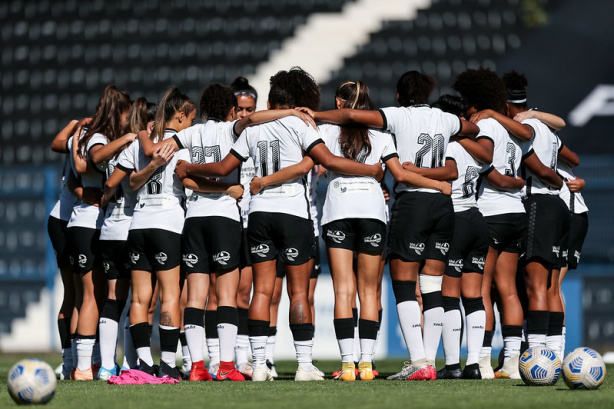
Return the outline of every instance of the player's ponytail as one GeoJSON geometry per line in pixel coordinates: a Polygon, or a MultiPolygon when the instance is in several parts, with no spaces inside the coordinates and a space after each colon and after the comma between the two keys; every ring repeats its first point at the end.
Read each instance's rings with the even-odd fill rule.
{"type": "Polygon", "coordinates": [[[143,130],[147,129],[147,124],[151,121],[155,121],[156,108],[156,104],[148,102],[145,97],[138,97],[133,103],[128,118],[128,132],[137,133],[143,130]]]}
{"type": "Polygon", "coordinates": [[[178,87],[174,86],[169,89],[162,98],[159,103],[155,117],[155,125],[150,137],[155,142],[163,139],[167,123],[171,121],[176,113],[182,112],[187,116],[196,108],[192,100],[186,94],[182,94],[178,87]]]}
{"type": "Polygon", "coordinates": [[[528,81],[525,75],[517,72],[513,70],[504,74],[503,77],[507,93],[508,103],[515,105],[521,108],[528,108],[526,87],[528,86],[528,81]]]}
{"type": "MultiPolygon", "coordinates": [[[[355,160],[361,155],[368,156],[371,152],[372,147],[370,142],[368,129],[364,127],[348,126],[341,126],[339,140],[342,153],[347,158],[355,160]]],[[[365,110],[373,110],[373,105],[370,96],[369,89],[365,84],[359,81],[357,82],[348,81],[341,84],[335,92],[335,98],[342,102],[341,108],[347,108],[365,110]]]]}

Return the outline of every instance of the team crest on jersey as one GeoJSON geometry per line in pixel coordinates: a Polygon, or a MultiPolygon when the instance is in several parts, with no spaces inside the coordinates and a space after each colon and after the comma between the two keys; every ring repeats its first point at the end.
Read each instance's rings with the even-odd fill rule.
{"type": "Polygon", "coordinates": [[[442,255],[444,255],[445,256],[448,252],[450,247],[449,243],[445,242],[436,242],[435,244],[435,248],[441,251],[442,255]]]}
{"type": "Polygon", "coordinates": [[[289,261],[295,261],[295,258],[298,257],[299,253],[299,251],[295,248],[289,248],[284,251],[284,252],[286,256],[289,261]]]}
{"type": "Polygon", "coordinates": [[[409,245],[409,249],[412,250],[414,250],[417,255],[421,255],[425,249],[425,243],[410,243],[409,245]]]}
{"type": "Polygon", "coordinates": [[[342,231],[336,230],[327,230],[327,235],[330,239],[336,243],[341,243],[344,239],[345,241],[346,236],[342,231]]]}
{"type": "Polygon", "coordinates": [[[364,238],[364,243],[368,243],[372,245],[374,247],[378,247],[382,240],[381,234],[377,233],[375,234],[364,238]]]}
{"type": "Polygon", "coordinates": [[[552,252],[558,257],[559,257],[560,251],[560,246],[553,246],[552,248],[552,252]]]}
{"type": "Polygon", "coordinates": [[[454,260],[450,259],[448,262],[449,267],[455,268],[454,269],[458,272],[462,272],[463,265],[463,261],[462,259],[458,259],[454,260]]]}
{"type": "Polygon", "coordinates": [[[78,257],[78,264],[80,268],[84,268],[88,260],[86,255],[84,254],[79,254],[78,257]]]}
{"type": "Polygon", "coordinates": [[[251,254],[254,254],[259,256],[260,257],[265,258],[270,250],[269,246],[265,244],[259,244],[259,245],[251,247],[250,250],[251,254]]]}
{"type": "Polygon", "coordinates": [[[183,258],[182,258],[184,262],[188,267],[193,268],[198,261],[199,260],[197,256],[198,255],[192,254],[194,253],[191,253],[183,255],[183,258]]]}
{"type": "Polygon", "coordinates": [[[102,265],[105,272],[108,273],[110,269],[110,265],[109,262],[104,261],[102,265]]]}
{"type": "Polygon", "coordinates": [[[484,269],[485,263],[485,257],[472,257],[472,264],[479,267],[482,271],[484,269]]]}
{"type": "Polygon", "coordinates": [[[168,257],[166,253],[162,252],[160,252],[155,255],[155,259],[162,265],[164,265],[168,257]]]}
{"type": "Polygon", "coordinates": [[[129,255],[130,260],[132,264],[136,264],[140,257],[140,254],[133,251],[131,251],[129,255]]]}
{"type": "Polygon", "coordinates": [[[230,254],[226,251],[222,251],[217,254],[213,256],[213,261],[218,263],[222,265],[227,265],[227,263],[230,259],[230,254]]]}

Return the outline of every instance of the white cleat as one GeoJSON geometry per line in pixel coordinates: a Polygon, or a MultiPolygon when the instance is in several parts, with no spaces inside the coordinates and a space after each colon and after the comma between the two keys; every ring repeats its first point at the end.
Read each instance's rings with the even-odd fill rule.
{"type": "Polygon", "coordinates": [[[516,354],[511,358],[504,362],[503,366],[493,376],[498,379],[522,379],[520,375],[518,366],[519,358],[519,354],[516,354]]]}
{"type": "Polygon", "coordinates": [[[275,364],[269,360],[267,358],[266,363],[267,367],[273,378],[277,378],[278,377],[278,373],[276,371],[275,364]]]}
{"type": "Polygon", "coordinates": [[[319,381],[324,380],[324,377],[320,375],[320,372],[314,365],[310,371],[304,370],[300,365],[296,372],[295,381],[319,381]]]}
{"type": "Polygon", "coordinates": [[[391,375],[386,378],[388,380],[405,380],[414,372],[414,368],[413,366],[410,362],[406,361],[405,361],[401,371],[395,374],[391,375]]]}
{"type": "Polygon", "coordinates": [[[257,366],[253,368],[252,375],[252,381],[258,382],[267,381],[272,381],[274,380],[272,375],[271,374],[268,369],[262,368],[257,366]]]}
{"type": "Polygon", "coordinates": [[[325,377],[325,373],[317,368],[315,365],[313,366],[316,371],[320,376],[324,378],[325,377]]]}
{"type": "Polygon", "coordinates": [[[491,358],[491,354],[489,354],[480,359],[479,364],[479,368],[482,379],[494,379],[495,375],[492,367],[491,358]]]}

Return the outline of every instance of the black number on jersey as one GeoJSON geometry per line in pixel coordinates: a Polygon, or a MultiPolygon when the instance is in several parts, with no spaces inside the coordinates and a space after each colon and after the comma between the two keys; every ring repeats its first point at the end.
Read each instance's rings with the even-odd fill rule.
{"type": "Polygon", "coordinates": [[[363,163],[363,164],[365,163],[368,156],[368,151],[364,146],[363,148],[359,153],[356,158],[356,162],[363,163]]]}
{"type": "Polygon", "coordinates": [[[428,168],[435,168],[443,166],[444,148],[444,137],[440,134],[434,135],[432,138],[429,134],[423,133],[418,136],[417,142],[423,146],[417,151],[414,163],[417,167],[428,168]],[[429,153],[431,153],[431,163],[425,163],[424,157],[429,153]]]}
{"type": "MultiPolygon", "coordinates": [[[[121,198],[123,198],[124,195],[123,190],[121,183],[116,187],[116,189],[113,198],[114,201],[119,202],[121,198]]],[[[115,170],[115,165],[111,163],[108,163],[106,174],[106,175],[107,181],[115,170]]]]}
{"type": "Polygon", "coordinates": [[[550,167],[552,170],[556,170],[557,166],[558,148],[558,144],[557,142],[553,142],[552,153],[550,165],[550,167]]]}
{"type": "Polygon", "coordinates": [[[466,170],[465,176],[465,180],[463,183],[462,188],[463,194],[463,198],[467,198],[475,194],[476,188],[475,188],[479,175],[479,169],[481,168],[469,166],[466,170]]]}
{"type": "Polygon", "coordinates": [[[516,145],[508,141],[506,148],[507,157],[505,173],[505,176],[516,177],[515,160],[516,162],[516,145]]]}
{"type": "Polygon", "coordinates": [[[271,174],[276,172],[280,170],[280,144],[279,140],[274,140],[267,143],[267,141],[262,141],[258,142],[257,146],[259,153],[259,159],[261,171],[261,177],[267,176],[269,173],[268,164],[269,166],[268,156],[269,158],[268,152],[270,147],[272,165],[272,169],[271,174]]]}
{"type": "Polygon", "coordinates": [[[154,194],[160,194],[162,191],[162,175],[164,166],[163,166],[156,169],[156,170],[150,178],[147,183],[147,194],[153,195],[154,194]]]}

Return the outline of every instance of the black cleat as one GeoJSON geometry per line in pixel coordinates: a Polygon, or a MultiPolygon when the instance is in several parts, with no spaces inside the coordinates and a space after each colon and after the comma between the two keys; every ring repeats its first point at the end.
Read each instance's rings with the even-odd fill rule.
{"type": "Polygon", "coordinates": [[[477,364],[466,365],[462,373],[462,378],[465,379],[482,379],[479,367],[479,364],[475,363],[477,364]]]}
{"type": "Polygon", "coordinates": [[[158,371],[158,377],[162,378],[161,377],[165,376],[165,375],[178,380],[182,380],[182,374],[180,370],[176,367],[172,367],[162,361],[160,367],[158,371]]]}
{"type": "Polygon", "coordinates": [[[140,361],[139,370],[153,376],[157,376],[158,369],[157,365],[150,366],[146,363],[144,361],[140,361]]]}
{"type": "Polygon", "coordinates": [[[437,370],[436,379],[462,379],[462,372],[460,368],[460,364],[457,364],[453,365],[447,365],[442,369],[438,371],[437,370]]]}

